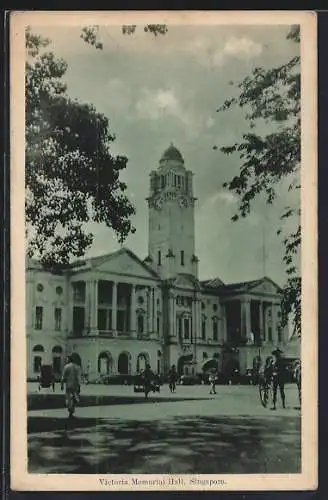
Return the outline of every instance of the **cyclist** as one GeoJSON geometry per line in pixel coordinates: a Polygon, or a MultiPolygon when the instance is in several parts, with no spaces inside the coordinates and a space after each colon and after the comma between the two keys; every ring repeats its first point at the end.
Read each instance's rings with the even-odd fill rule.
{"type": "Polygon", "coordinates": [[[75,405],[79,402],[79,398],[81,379],[80,367],[75,363],[71,356],[69,356],[67,364],[64,367],[61,382],[61,390],[64,391],[64,385],[66,385],[66,404],[69,414],[69,418],[72,418],[75,412],[75,405]]]}

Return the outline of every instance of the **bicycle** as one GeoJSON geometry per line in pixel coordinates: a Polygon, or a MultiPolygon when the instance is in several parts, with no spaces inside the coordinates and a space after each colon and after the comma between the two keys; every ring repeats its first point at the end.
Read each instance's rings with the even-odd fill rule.
{"type": "Polygon", "coordinates": [[[272,400],[272,394],[273,396],[272,387],[272,383],[262,379],[262,380],[259,381],[259,394],[261,403],[264,408],[266,408],[270,400],[271,402],[272,400]]]}

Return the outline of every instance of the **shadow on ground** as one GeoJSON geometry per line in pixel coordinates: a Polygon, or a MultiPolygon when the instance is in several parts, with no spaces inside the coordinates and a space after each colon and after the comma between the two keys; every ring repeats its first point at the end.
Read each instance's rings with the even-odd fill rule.
{"type": "Polygon", "coordinates": [[[301,465],[300,417],[287,415],[262,418],[218,417],[177,417],[173,419],[154,421],[137,421],[78,419],[68,427],[59,428],[57,419],[39,418],[36,423],[39,431],[43,429],[42,420],[52,421],[52,428],[47,426],[47,432],[28,435],[29,473],[119,474],[172,474],[192,473],[203,474],[299,473],[301,465]]]}

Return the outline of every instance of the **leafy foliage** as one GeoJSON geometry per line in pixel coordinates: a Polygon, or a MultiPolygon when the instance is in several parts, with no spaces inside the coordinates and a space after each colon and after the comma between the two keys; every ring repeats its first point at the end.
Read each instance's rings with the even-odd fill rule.
{"type": "MultiPolygon", "coordinates": [[[[216,111],[221,112],[237,107],[245,110],[245,117],[249,124],[250,131],[242,135],[242,140],[230,146],[221,147],[220,150],[227,155],[237,154],[241,163],[239,174],[223,184],[224,186],[240,197],[237,212],[231,219],[235,221],[246,216],[251,212],[252,202],[260,195],[264,195],[267,204],[273,204],[277,195],[277,186],[286,178],[289,183],[289,191],[299,190],[299,180],[301,132],[300,57],[296,56],[280,66],[271,69],[255,68],[250,75],[237,84],[237,95],[227,100],[216,111]],[[258,131],[264,123],[275,129],[266,135],[258,131]]],[[[287,280],[283,295],[283,325],[286,324],[289,314],[293,315],[295,329],[300,332],[301,325],[301,282],[295,261],[301,241],[301,229],[299,223],[300,209],[299,207],[286,207],[281,216],[281,223],[294,217],[298,224],[296,230],[283,238],[284,252],[283,260],[286,266],[287,280]]],[[[292,26],[287,38],[293,42],[300,43],[300,26],[292,26]]],[[[277,234],[283,233],[281,227],[277,234]]]]}
{"type": "MultiPolygon", "coordinates": [[[[103,49],[103,43],[99,41],[99,26],[97,25],[83,27],[80,37],[87,43],[93,46],[97,49],[103,49]]],[[[151,33],[155,37],[166,34],[168,30],[166,25],[160,24],[151,24],[143,26],[144,31],[151,33]]],[[[131,35],[135,33],[138,25],[122,25],[122,33],[124,34],[131,35]]]]}
{"type": "Polygon", "coordinates": [[[125,193],[127,185],[119,179],[121,171],[126,168],[127,158],[123,156],[113,156],[109,148],[115,137],[110,131],[108,118],[96,111],[92,105],[82,103],[69,97],[62,79],[67,69],[67,64],[62,60],[55,57],[53,53],[42,50],[48,46],[49,41],[35,35],[27,28],[26,35],[27,60],[26,65],[26,215],[28,254],[39,258],[43,264],[52,266],[66,264],[74,257],[81,257],[92,244],[93,235],[86,230],[86,223],[93,221],[105,224],[114,230],[121,243],[133,229],[130,218],[135,212],[134,206],[130,203],[125,193]]]}

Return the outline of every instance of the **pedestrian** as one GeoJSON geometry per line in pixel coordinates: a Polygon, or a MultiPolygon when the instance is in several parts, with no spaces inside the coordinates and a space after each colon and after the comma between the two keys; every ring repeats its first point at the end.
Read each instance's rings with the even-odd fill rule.
{"type": "Polygon", "coordinates": [[[285,368],[282,354],[284,353],[278,348],[271,352],[274,358],[272,369],[273,391],[273,405],[272,410],[276,410],[277,396],[277,391],[279,386],[279,388],[282,403],[282,407],[285,408],[285,393],[284,389],[285,381],[285,368]]]}
{"type": "Polygon", "coordinates": [[[149,363],[147,363],[143,374],[144,378],[144,385],[145,397],[147,398],[150,391],[151,391],[154,380],[154,375],[153,371],[152,371],[149,363]]]}
{"type": "Polygon", "coordinates": [[[209,395],[210,394],[216,394],[216,371],[214,371],[209,375],[210,389],[209,395]]]}
{"type": "Polygon", "coordinates": [[[72,418],[75,412],[75,406],[79,403],[79,399],[81,380],[81,372],[80,367],[76,364],[71,356],[69,356],[67,362],[63,370],[61,382],[61,390],[63,391],[65,385],[66,399],[66,406],[69,414],[69,418],[72,418]]]}
{"type": "Polygon", "coordinates": [[[175,364],[174,366],[173,364],[169,372],[169,388],[171,393],[174,393],[176,389],[176,384],[178,376],[177,373],[175,364]]]}

